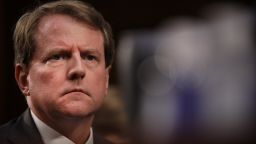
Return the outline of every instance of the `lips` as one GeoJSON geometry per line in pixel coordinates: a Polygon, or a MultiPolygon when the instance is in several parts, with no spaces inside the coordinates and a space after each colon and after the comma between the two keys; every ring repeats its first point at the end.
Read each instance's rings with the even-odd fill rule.
{"type": "Polygon", "coordinates": [[[83,94],[90,96],[90,94],[86,91],[82,89],[78,88],[73,88],[75,89],[69,89],[64,92],[64,95],[75,92],[85,93],[83,94]]]}

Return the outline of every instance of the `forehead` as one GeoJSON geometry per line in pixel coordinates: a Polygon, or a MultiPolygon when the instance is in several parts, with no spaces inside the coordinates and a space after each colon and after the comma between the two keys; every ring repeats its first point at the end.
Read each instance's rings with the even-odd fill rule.
{"type": "Polygon", "coordinates": [[[71,17],[67,15],[55,14],[51,15],[50,15],[42,17],[37,27],[37,29],[35,35],[36,43],[39,44],[46,44],[51,41],[51,42],[60,40],[68,42],[73,41],[79,42],[85,44],[92,44],[96,46],[98,43],[98,47],[103,47],[103,35],[101,31],[92,27],[87,24],[80,21],[78,21],[71,17]]]}
{"type": "Polygon", "coordinates": [[[89,29],[96,31],[100,31],[100,29],[95,26],[93,26],[89,25],[86,21],[80,20],[76,18],[66,14],[51,14],[41,17],[36,28],[36,32],[46,31],[49,30],[61,28],[61,26],[70,25],[74,25],[68,29],[72,29],[72,27],[79,25],[79,26],[88,28],[89,29]]]}

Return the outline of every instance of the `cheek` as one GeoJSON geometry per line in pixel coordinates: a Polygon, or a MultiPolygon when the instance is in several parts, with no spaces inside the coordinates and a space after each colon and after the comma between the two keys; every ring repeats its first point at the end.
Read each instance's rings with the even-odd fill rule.
{"type": "Polygon", "coordinates": [[[53,74],[49,72],[47,73],[39,73],[41,72],[37,73],[31,76],[31,80],[32,84],[33,82],[44,85],[45,84],[50,84],[53,78],[54,78],[53,74]]]}
{"type": "Polygon", "coordinates": [[[35,91],[33,92],[37,94],[41,93],[45,93],[50,91],[52,91],[50,90],[55,88],[51,86],[57,85],[56,84],[58,78],[58,74],[55,73],[50,71],[45,71],[37,69],[37,70],[32,71],[29,76],[28,79],[30,90],[35,91]]]}
{"type": "Polygon", "coordinates": [[[95,92],[97,92],[98,97],[101,97],[99,98],[106,96],[107,86],[108,80],[105,73],[102,73],[100,74],[96,76],[95,75],[94,86],[93,88],[95,92]]]}

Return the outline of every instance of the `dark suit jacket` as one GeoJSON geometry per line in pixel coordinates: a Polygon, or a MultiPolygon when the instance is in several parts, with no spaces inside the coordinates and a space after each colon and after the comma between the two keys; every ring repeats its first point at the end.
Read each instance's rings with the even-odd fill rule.
{"type": "MultiPolygon", "coordinates": [[[[0,144],[43,144],[43,142],[40,134],[33,120],[30,112],[28,108],[21,116],[16,119],[15,119],[0,127],[0,144]]],[[[94,133],[94,144],[111,144],[111,143],[107,141],[99,135],[96,133],[94,133]]]]}

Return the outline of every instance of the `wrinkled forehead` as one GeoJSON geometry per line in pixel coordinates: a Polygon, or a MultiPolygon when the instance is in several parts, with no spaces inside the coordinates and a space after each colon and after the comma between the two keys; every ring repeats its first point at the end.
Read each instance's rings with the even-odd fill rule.
{"type": "MultiPolygon", "coordinates": [[[[83,19],[80,19],[71,15],[65,14],[53,13],[55,14],[49,14],[41,17],[38,22],[37,26],[35,30],[37,33],[44,25],[44,28],[49,29],[53,26],[57,28],[63,23],[61,22],[70,22],[78,24],[93,30],[98,31],[99,31],[103,34],[100,28],[95,25],[93,25],[89,22],[83,19]]],[[[72,27],[69,28],[72,29],[72,27]]]]}
{"type": "Polygon", "coordinates": [[[36,42],[36,47],[42,51],[43,49],[47,49],[49,47],[64,47],[62,48],[76,46],[84,50],[89,48],[92,49],[97,49],[103,53],[104,53],[104,48],[103,37],[102,33],[98,30],[95,30],[85,24],[76,22],[71,18],[66,16],[60,15],[55,15],[51,16],[45,17],[39,25],[37,32],[35,36],[36,42]]]}

